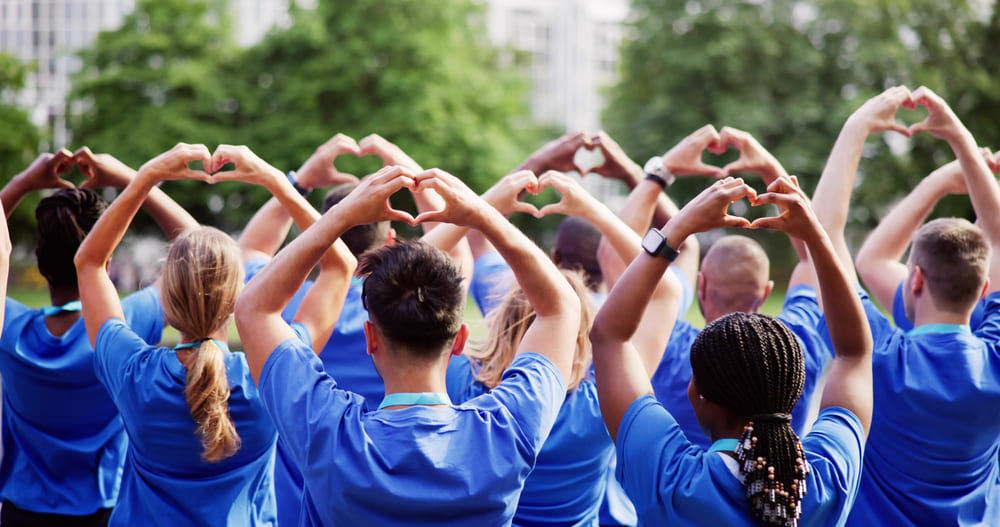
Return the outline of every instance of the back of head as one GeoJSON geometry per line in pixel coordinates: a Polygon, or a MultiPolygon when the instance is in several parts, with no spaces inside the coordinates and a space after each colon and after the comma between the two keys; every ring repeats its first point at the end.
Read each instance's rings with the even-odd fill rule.
{"type": "Polygon", "coordinates": [[[801,444],[790,424],[790,415],[802,392],[805,377],[803,355],[797,339],[788,327],[778,319],[763,314],[735,312],[720,318],[708,325],[696,338],[690,352],[693,379],[699,393],[706,399],[729,410],[747,421],[736,452],[745,478],[746,491],[752,515],[765,525],[786,526],[796,524],[800,512],[799,505],[805,490],[805,478],[808,472],[801,444]]]}
{"type": "MultiPolygon", "coordinates": [[[[512,288],[490,316],[487,340],[481,349],[469,351],[469,355],[479,361],[478,369],[474,368],[476,380],[491,389],[499,384],[505,371],[511,365],[523,336],[535,318],[535,312],[523,291],[515,280],[512,288]]],[[[584,277],[580,272],[574,271],[562,270],[563,274],[573,287],[581,301],[582,308],[580,328],[577,337],[571,378],[567,384],[568,391],[572,391],[586,375],[590,365],[592,353],[589,334],[595,310],[590,290],[587,288],[584,277]]]]}
{"type": "Polygon", "coordinates": [[[591,223],[584,219],[573,216],[569,216],[563,220],[558,228],[553,259],[559,268],[583,272],[586,280],[586,286],[595,292],[603,282],[603,276],[597,258],[597,252],[601,237],[600,231],[591,223]]]}
{"type": "Polygon", "coordinates": [[[707,252],[702,262],[701,273],[707,282],[706,294],[717,309],[726,312],[757,312],[763,300],[762,294],[766,289],[769,279],[769,259],[760,244],[748,237],[737,235],[728,235],[716,241],[707,252]]]}
{"type": "Polygon", "coordinates": [[[979,298],[987,279],[991,255],[991,246],[983,232],[977,227],[966,220],[955,218],[940,218],[927,223],[919,229],[914,238],[911,250],[911,264],[921,268],[934,304],[941,310],[959,313],[969,311],[979,298]]]}
{"type": "Polygon", "coordinates": [[[83,240],[107,207],[107,203],[94,191],[90,189],[73,188],[60,190],[41,200],[35,210],[37,222],[37,240],[36,257],[40,273],[45,277],[51,287],[77,287],[76,269],[73,261],[76,252],[83,240]]]}
{"type": "MultiPolygon", "coordinates": [[[[342,234],[341,238],[350,250],[356,257],[368,250],[379,246],[387,239],[391,225],[388,221],[379,222],[353,226],[342,234]]],[[[346,183],[334,187],[324,196],[323,211],[325,212],[338,203],[358,186],[358,183],[346,183]]]]}
{"type": "Polygon", "coordinates": [[[431,361],[440,357],[458,333],[462,325],[466,299],[460,271],[447,254],[419,240],[411,240],[372,249],[360,256],[357,274],[365,278],[362,291],[362,299],[371,319],[394,350],[404,350],[416,359],[431,361]]]}
{"type": "Polygon", "coordinates": [[[184,233],[177,237],[170,248],[164,265],[162,300],[166,322],[191,339],[201,343],[187,369],[185,396],[193,418],[198,425],[199,436],[204,447],[203,458],[211,463],[233,455],[239,447],[239,437],[228,413],[229,385],[225,367],[223,352],[210,338],[228,323],[243,281],[243,272],[239,247],[228,235],[212,227],[202,227],[184,233]]]}

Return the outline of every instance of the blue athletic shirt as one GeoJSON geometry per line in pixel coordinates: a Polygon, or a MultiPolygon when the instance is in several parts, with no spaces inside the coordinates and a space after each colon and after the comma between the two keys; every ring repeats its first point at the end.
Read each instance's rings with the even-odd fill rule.
{"type": "MultiPolygon", "coordinates": [[[[899,284],[896,291],[892,308],[892,317],[896,327],[904,331],[908,331],[913,329],[913,323],[908,318],[905,311],[905,306],[903,298],[903,291],[904,281],[899,284]]],[[[970,318],[970,327],[974,329],[978,328],[981,324],[985,316],[986,298],[982,298],[976,304],[970,318]]]]}
{"type": "MultiPolygon", "coordinates": [[[[833,356],[832,346],[824,338],[818,326],[824,323],[815,290],[812,286],[801,284],[788,289],[782,311],[777,318],[787,325],[796,336],[802,349],[806,374],[802,394],[792,413],[792,426],[800,436],[806,427],[813,393],[827,363],[833,356]]],[[[700,331],[685,320],[678,318],[660,363],[651,380],[656,398],[676,420],[690,441],[706,450],[711,446],[711,442],[701,429],[687,395],[688,387],[691,378],[690,349],[700,331]]]]}
{"type": "MultiPolygon", "coordinates": [[[[551,432],[538,455],[534,468],[525,482],[513,521],[515,526],[558,525],[597,526],[599,509],[606,490],[607,476],[615,448],[601,417],[595,382],[591,379],[585,379],[566,396],[551,432]]],[[[454,403],[461,403],[489,392],[488,388],[474,379],[469,357],[462,355],[452,358],[448,378],[448,393],[454,403]]]]}
{"type": "Polygon", "coordinates": [[[104,322],[98,333],[95,365],[98,378],[105,385],[121,414],[130,442],[126,457],[120,497],[109,524],[113,526],[148,525],[203,525],[239,527],[276,524],[273,478],[275,430],[254,386],[245,357],[242,353],[225,352],[224,359],[230,387],[229,412],[242,444],[235,455],[212,464],[201,460],[203,449],[196,432],[197,427],[184,398],[186,371],[173,349],[147,345],[118,318],[104,322]]]}
{"type": "Polygon", "coordinates": [[[888,320],[866,296],[862,296],[874,339],[873,375],[874,379],[874,409],[864,462],[864,472],[857,502],[848,525],[1000,525],[1000,517],[986,518],[988,504],[997,495],[1000,388],[1000,294],[994,293],[987,298],[983,321],[974,333],[966,326],[926,325],[908,333],[892,328],[888,320]]]}
{"type": "Polygon", "coordinates": [[[264,366],[259,383],[260,392],[294,463],[302,468],[305,490],[300,525],[405,525],[498,526],[510,524],[523,483],[553,425],[566,394],[566,386],[558,370],[546,357],[532,353],[518,354],[497,388],[464,404],[445,407],[413,406],[398,410],[368,410],[362,397],[341,389],[312,351],[297,339],[288,339],[274,350],[264,366]]]}
{"type": "MultiPolygon", "coordinates": [[[[617,447],[618,463],[617,476],[633,502],[642,525],[698,526],[759,526],[751,516],[744,486],[733,472],[722,453],[707,451],[691,443],[671,415],[649,394],[633,401],[624,415],[619,429],[617,447]]],[[[823,410],[809,433],[801,439],[810,470],[799,523],[801,527],[842,525],[854,500],[859,484],[864,444],[864,434],[860,420],[852,413],[840,407],[831,407],[823,410]]]]}
{"type": "MultiPolygon", "coordinates": [[[[0,373],[4,382],[2,419],[3,457],[0,466],[0,494],[3,500],[33,512],[80,516],[92,514],[99,509],[113,507],[117,500],[127,441],[118,411],[94,373],[94,356],[82,317],[60,337],[52,336],[45,324],[45,316],[40,309],[32,309],[8,297],[6,301],[3,332],[0,341],[0,373]]],[[[128,296],[121,302],[126,319],[140,339],[159,343],[163,327],[163,316],[157,291],[150,286],[128,296]]]]}

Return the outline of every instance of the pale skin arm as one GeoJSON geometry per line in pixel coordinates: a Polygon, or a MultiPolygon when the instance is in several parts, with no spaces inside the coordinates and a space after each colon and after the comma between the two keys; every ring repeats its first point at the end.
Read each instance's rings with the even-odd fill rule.
{"type": "Polygon", "coordinates": [[[383,221],[400,220],[413,224],[413,218],[408,214],[389,208],[388,198],[401,188],[414,188],[413,178],[401,167],[385,167],[376,173],[363,179],[360,185],[339,203],[326,212],[314,225],[302,233],[278,254],[246,287],[237,300],[235,311],[235,322],[243,341],[244,349],[254,382],[259,383],[260,373],[269,356],[277,346],[286,340],[295,337],[295,331],[281,318],[281,313],[313,268],[344,232],[355,225],[383,221]]]}
{"type": "MultiPolygon", "coordinates": [[[[910,127],[910,133],[925,131],[948,142],[954,152],[963,172],[971,201],[980,226],[994,248],[1000,243],[1000,214],[996,214],[1000,207],[1000,189],[993,177],[988,163],[977,146],[973,136],[945,102],[936,94],[925,86],[914,91],[912,98],[918,104],[926,107],[929,112],[927,119],[910,127]]],[[[989,274],[988,294],[1000,290],[1000,258],[992,258],[989,274]]]]}
{"type": "MultiPolygon", "coordinates": [[[[316,263],[320,264],[320,273],[316,281],[305,295],[293,320],[303,325],[313,339],[313,351],[320,353],[328,340],[341,310],[348,291],[351,277],[356,267],[356,260],[344,243],[337,239],[316,263]]],[[[263,186],[269,190],[278,204],[289,214],[303,232],[314,224],[319,217],[318,213],[293,187],[283,173],[263,161],[245,146],[220,145],[213,156],[213,166],[220,167],[232,161],[235,165],[236,170],[217,173],[214,178],[218,181],[235,180],[263,186]]]]}
{"type": "Polygon", "coordinates": [[[0,204],[8,217],[27,194],[34,191],[48,189],[73,188],[74,184],[61,178],[73,165],[73,154],[65,148],[53,154],[47,153],[39,155],[25,170],[15,176],[11,180],[0,192],[0,204]]]}
{"type": "MultiPolygon", "coordinates": [[[[621,420],[630,405],[641,396],[654,393],[647,372],[632,340],[638,328],[639,320],[645,316],[646,309],[656,285],[668,268],[669,261],[642,252],[631,263],[596,316],[590,335],[592,343],[599,402],[606,427],[615,442],[621,420]]],[[[671,247],[679,246],[691,234],[718,227],[745,227],[749,225],[748,220],[727,215],[726,210],[732,202],[754,194],[753,189],[738,179],[727,178],[709,187],[690,202],[660,230],[671,247]]],[[[672,279],[668,291],[674,315],[660,322],[671,329],[676,318],[680,291],[672,279]]]]}
{"type": "Polygon", "coordinates": [[[846,270],[835,249],[812,210],[809,201],[794,179],[782,177],[769,185],[768,192],[753,200],[755,204],[766,203],[777,205],[782,212],[779,217],[756,219],[752,227],[777,229],[804,241],[811,256],[817,278],[825,315],[835,354],[821,400],[821,408],[836,406],[845,408],[855,414],[861,422],[866,435],[870,426],[873,405],[872,382],[872,337],[860,299],[854,289],[853,275],[846,270]]]}
{"type": "Polygon", "coordinates": [[[211,166],[211,157],[205,145],[190,145],[181,143],[169,151],[146,163],[117,199],[108,208],[82,243],[75,257],[83,317],[91,345],[95,345],[99,329],[109,318],[125,319],[117,291],[108,274],[107,266],[113,252],[118,245],[138,210],[156,184],[161,181],[172,179],[193,179],[210,182],[211,178],[205,172],[187,169],[190,161],[201,161],[207,167],[211,166]]]}
{"type": "Polygon", "coordinates": [[[508,264],[536,314],[536,318],[527,330],[518,348],[518,353],[529,351],[544,355],[559,369],[564,379],[570,379],[575,340],[580,324],[581,302],[567,281],[545,253],[506,219],[498,210],[481,199],[457,178],[435,168],[417,175],[416,179],[419,191],[430,187],[443,196],[447,204],[443,211],[420,214],[417,220],[444,221],[477,229],[490,241],[508,264]]]}

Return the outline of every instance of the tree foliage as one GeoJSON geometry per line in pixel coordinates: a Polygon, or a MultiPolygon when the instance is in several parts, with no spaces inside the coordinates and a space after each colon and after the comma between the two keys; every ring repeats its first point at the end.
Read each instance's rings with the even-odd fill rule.
{"type": "MultiPolygon", "coordinates": [[[[926,0],[835,1],[831,0],[768,0],[753,2],[730,2],[722,0],[633,0],[633,17],[628,38],[622,48],[621,82],[611,89],[605,120],[608,130],[637,159],[662,152],[704,123],[733,126],[753,133],[810,190],[814,188],[833,143],[846,117],[867,99],[894,84],[927,85],[946,98],[983,145],[1000,145],[1000,85],[990,76],[1000,65],[995,45],[1000,39],[1000,17],[995,7],[964,1],[943,3],[926,0]]],[[[852,205],[852,225],[859,230],[870,228],[891,204],[936,166],[952,158],[947,145],[929,136],[908,140],[898,136],[869,139],[852,205]]],[[[674,187],[679,199],[689,198],[706,183],[684,180],[674,187]]],[[[968,213],[968,199],[949,201],[942,209],[951,214],[968,213]]],[[[903,110],[898,117],[907,123],[918,122],[927,112],[903,110]]],[[[721,164],[736,155],[731,152],[719,159],[707,153],[706,162],[721,164]]]]}

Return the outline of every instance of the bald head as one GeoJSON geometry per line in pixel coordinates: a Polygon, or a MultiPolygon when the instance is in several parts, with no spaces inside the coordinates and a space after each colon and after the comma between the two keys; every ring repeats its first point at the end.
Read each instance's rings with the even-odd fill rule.
{"type": "Polygon", "coordinates": [[[704,257],[701,267],[701,283],[699,289],[699,298],[707,319],[710,312],[717,312],[712,318],[733,312],[757,312],[770,289],[769,272],[769,259],[760,244],[746,236],[731,235],[722,238],[714,243],[704,257]]]}

